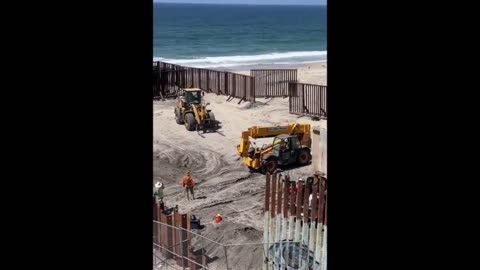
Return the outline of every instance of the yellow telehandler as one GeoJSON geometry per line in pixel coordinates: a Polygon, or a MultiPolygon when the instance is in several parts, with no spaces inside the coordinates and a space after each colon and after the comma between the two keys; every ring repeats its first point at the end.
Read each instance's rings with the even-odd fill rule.
{"type": "Polygon", "coordinates": [[[302,123],[290,123],[282,126],[259,127],[255,126],[250,128],[246,131],[242,132],[241,140],[239,145],[237,145],[237,151],[249,169],[253,171],[260,171],[264,173],[268,172],[272,173],[276,170],[278,166],[282,166],[295,164],[300,165],[306,165],[312,160],[311,149],[311,128],[310,124],[302,123]],[[272,144],[267,144],[260,147],[256,145],[255,138],[275,137],[272,144]]]}

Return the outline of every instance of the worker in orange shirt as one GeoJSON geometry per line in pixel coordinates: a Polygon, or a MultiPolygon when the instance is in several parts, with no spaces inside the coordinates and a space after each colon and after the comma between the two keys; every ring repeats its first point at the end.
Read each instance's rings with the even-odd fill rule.
{"type": "Polygon", "coordinates": [[[215,223],[217,223],[217,224],[221,222],[222,221],[222,217],[218,212],[217,214],[214,218],[215,223]]]}
{"type": "Polygon", "coordinates": [[[190,200],[189,197],[189,193],[193,194],[192,195],[193,200],[195,199],[194,194],[194,181],[190,174],[190,171],[187,171],[185,176],[182,179],[182,185],[185,189],[187,195],[187,199],[190,200]]]}

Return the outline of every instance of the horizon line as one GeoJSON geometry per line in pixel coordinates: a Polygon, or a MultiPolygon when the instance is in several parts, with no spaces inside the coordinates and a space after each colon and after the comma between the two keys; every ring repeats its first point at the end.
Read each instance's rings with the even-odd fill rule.
{"type": "Polygon", "coordinates": [[[176,5],[176,4],[180,5],[182,4],[201,5],[232,5],[251,6],[327,6],[327,4],[269,4],[239,3],[195,3],[181,2],[177,3],[169,2],[161,2],[153,1],[154,4],[172,4],[176,5]]]}

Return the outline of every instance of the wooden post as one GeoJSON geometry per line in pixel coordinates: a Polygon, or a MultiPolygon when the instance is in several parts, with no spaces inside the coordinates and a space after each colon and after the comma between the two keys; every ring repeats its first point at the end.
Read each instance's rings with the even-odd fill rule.
{"type": "Polygon", "coordinates": [[[252,78],[251,81],[252,86],[251,90],[252,88],[252,93],[253,97],[252,102],[255,103],[256,91],[256,89],[255,78],[252,78]]]}
{"type": "MultiPolygon", "coordinates": [[[[281,248],[283,245],[287,245],[287,251],[288,249],[288,240],[287,236],[288,228],[288,205],[290,197],[289,188],[288,177],[284,175],[283,182],[283,194],[284,194],[283,198],[282,221],[283,219],[282,228],[282,233],[281,237],[282,243],[281,248]],[[282,241],[287,240],[284,242],[282,241]]],[[[281,265],[282,269],[285,269],[287,264],[288,256],[284,256],[285,262],[281,265]]],[[[282,248],[280,249],[283,250],[282,248]]]]}
{"type": "MultiPolygon", "coordinates": [[[[316,250],[316,240],[318,228],[320,227],[318,221],[318,200],[317,198],[319,194],[319,189],[318,191],[319,186],[318,184],[319,180],[317,175],[314,175],[314,179],[312,193],[312,203],[311,216],[310,241],[309,245],[312,249],[313,254],[315,254],[316,250]]],[[[314,264],[315,262],[315,255],[314,257],[314,264]]]]}
{"type": "MultiPolygon", "coordinates": [[[[174,239],[174,229],[170,227],[166,226],[162,226],[167,228],[166,229],[165,233],[166,235],[166,242],[164,242],[166,246],[168,251],[165,252],[165,255],[167,259],[173,258],[174,257],[172,253],[171,252],[173,251],[171,247],[173,245],[174,239]]],[[[165,220],[164,220],[166,224],[171,225],[173,224],[172,217],[173,216],[165,216],[165,220]]]]}
{"type": "Polygon", "coordinates": [[[264,92],[265,90],[264,94],[264,98],[267,98],[267,90],[269,86],[270,79],[269,76],[269,72],[267,71],[265,71],[265,83],[264,92]]]}
{"type": "Polygon", "coordinates": [[[178,242],[175,244],[178,244],[178,248],[177,249],[178,253],[176,253],[181,255],[178,257],[177,258],[177,265],[179,261],[179,259],[183,270],[185,270],[185,261],[184,256],[185,256],[184,252],[183,235],[183,230],[181,230],[182,226],[182,220],[183,220],[180,214],[176,212],[174,215],[177,222],[176,223],[178,238],[178,242]]]}
{"type": "MultiPolygon", "coordinates": [[[[301,227],[302,219],[301,214],[302,216],[302,208],[304,191],[303,190],[303,182],[301,182],[297,180],[297,192],[296,199],[297,203],[296,214],[295,235],[295,239],[294,237],[295,242],[297,242],[301,245],[301,227]]],[[[299,258],[300,254],[296,249],[295,251],[294,258],[299,258]]]]}
{"type": "Polygon", "coordinates": [[[189,261],[184,258],[186,258],[188,258],[193,260],[196,258],[190,257],[189,258],[188,250],[188,241],[185,241],[189,239],[190,223],[190,219],[188,214],[183,214],[179,215],[181,219],[180,227],[184,229],[178,229],[181,233],[181,253],[183,257],[182,260],[182,264],[184,267],[189,265],[189,261]]]}
{"type": "MultiPolygon", "coordinates": [[[[294,190],[295,186],[295,182],[291,182],[289,176],[287,176],[289,186],[292,190],[291,194],[289,195],[290,199],[289,220],[288,237],[289,241],[287,245],[287,249],[288,251],[291,244],[292,243],[290,242],[294,240],[295,233],[294,235],[294,227],[295,223],[294,221],[296,213],[296,194],[297,194],[294,190]]],[[[287,264],[288,266],[288,261],[289,257],[287,260],[287,264]]]]}
{"type": "MultiPolygon", "coordinates": [[[[277,205],[276,222],[275,227],[276,231],[275,242],[278,243],[281,241],[281,237],[280,239],[281,234],[282,226],[281,228],[282,222],[282,212],[281,214],[282,206],[282,192],[283,194],[281,179],[281,174],[279,173],[275,173],[277,177],[276,183],[277,187],[277,205]]],[[[282,253],[282,249],[280,247],[276,253],[276,257],[281,257],[282,253]]]]}
{"type": "Polygon", "coordinates": [[[224,76],[225,74],[224,79],[225,77],[224,82],[224,95],[227,95],[229,92],[228,85],[229,87],[228,80],[228,72],[224,72],[224,76]]]}
{"type": "MultiPolygon", "coordinates": [[[[174,210],[173,214],[172,215],[172,225],[174,228],[172,229],[173,241],[173,252],[176,254],[181,254],[180,249],[180,244],[179,246],[180,241],[180,239],[179,241],[180,236],[178,228],[179,227],[178,222],[178,216],[177,218],[178,213],[174,210]]],[[[178,266],[179,265],[181,264],[181,258],[177,255],[175,255],[175,259],[178,266]]]]}
{"type": "MultiPolygon", "coordinates": [[[[321,264],[321,268],[322,270],[326,270],[327,268],[327,215],[327,211],[325,211],[325,222],[323,236],[322,253],[321,264]]],[[[327,210],[327,205],[325,201],[325,210],[327,210]]]]}
{"type": "MultiPolygon", "coordinates": [[[[153,240],[155,244],[158,244],[159,242],[159,236],[158,223],[153,222],[153,240]]],[[[155,201],[156,201],[154,198],[153,203],[153,221],[157,221],[159,220],[158,215],[158,207],[155,201]]]]}
{"type": "Polygon", "coordinates": [[[237,74],[233,74],[232,72],[232,90],[231,95],[235,97],[237,97],[237,74]]]}
{"type": "Polygon", "coordinates": [[[305,86],[306,85],[302,84],[302,114],[306,113],[305,112],[305,88],[304,90],[305,86]]]}
{"type": "Polygon", "coordinates": [[[217,89],[216,94],[218,95],[220,92],[220,80],[221,82],[220,78],[221,80],[220,72],[218,71],[216,72],[217,84],[217,89]]]}
{"type": "Polygon", "coordinates": [[[303,208],[303,221],[302,234],[302,238],[301,247],[307,247],[304,249],[302,249],[303,253],[306,254],[306,258],[305,262],[307,267],[309,264],[309,245],[308,247],[309,241],[309,215],[310,217],[309,210],[309,205],[310,185],[307,183],[305,183],[304,201],[303,208]]]}
{"type": "MultiPolygon", "coordinates": [[[[275,212],[277,187],[277,183],[276,174],[272,174],[272,180],[271,185],[272,187],[271,196],[270,214],[271,214],[270,218],[269,237],[269,242],[272,243],[275,241],[275,212]]],[[[277,252],[274,248],[273,253],[274,257],[276,256],[277,252]]],[[[270,270],[272,267],[271,263],[269,264],[270,270]]]]}
{"type": "MultiPolygon", "coordinates": [[[[271,175],[267,171],[266,176],[265,192],[264,213],[264,230],[263,239],[264,243],[267,243],[269,240],[269,231],[270,215],[269,211],[270,193],[270,181],[271,175]]],[[[267,261],[269,245],[265,244],[264,246],[264,254],[265,258],[264,259],[263,270],[266,270],[270,268],[267,266],[271,264],[267,261]]]]}
{"type": "Polygon", "coordinates": [[[318,210],[317,212],[319,225],[317,231],[316,247],[315,254],[315,260],[320,262],[322,254],[323,232],[323,221],[324,217],[325,199],[325,183],[323,178],[319,177],[320,192],[319,193],[319,203],[318,210]]]}
{"type": "Polygon", "coordinates": [[[206,69],[204,73],[205,75],[204,80],[205,78],[206,82],[204,82],[204,84],[206,88],[207,93],[210,93],[211,92],[210,85],[211,83],[210,82],[211,78],[210,80],[210,74],[209,69],[206,69]]]}
{"type": "Polygon", "coordinates": [[[247,89],[250,89],[250,87],[247,88],[247,76],[242,77],[244,78],[244,86],[243,97],[244,101],[247,97],[247,89]]]}

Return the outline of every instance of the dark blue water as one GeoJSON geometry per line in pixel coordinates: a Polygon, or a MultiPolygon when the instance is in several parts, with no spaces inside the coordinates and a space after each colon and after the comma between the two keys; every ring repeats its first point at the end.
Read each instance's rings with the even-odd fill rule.
{"type": "Polygon", "coordinates": [[[174,4],[154,3],[154,57],[165,61],[192,66],[205,67],[228,67],[240,65],[273,64],[286,64],[321,61],[326,59],[326,6],[265,6],[174,4]]]}

